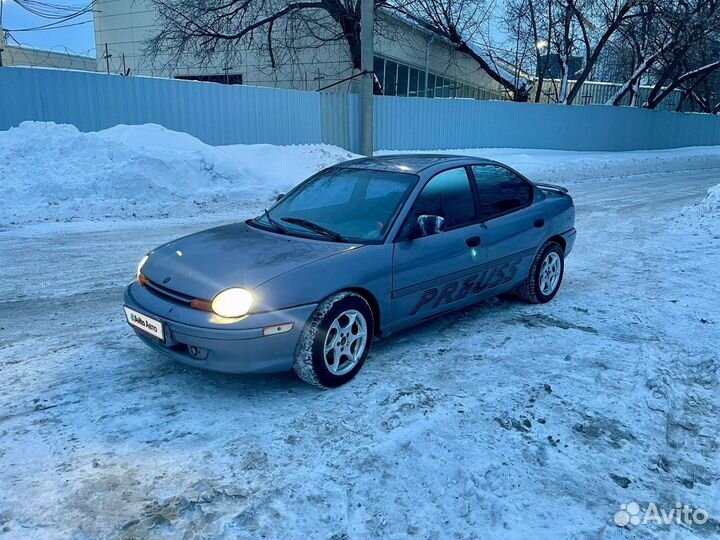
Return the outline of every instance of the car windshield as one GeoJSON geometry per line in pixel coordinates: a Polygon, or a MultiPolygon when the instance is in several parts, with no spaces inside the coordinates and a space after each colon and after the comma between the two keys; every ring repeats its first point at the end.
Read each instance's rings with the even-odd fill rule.
{"type": "Polygon", "coordinates": [[[411,174],[372,170],[335,168],[322,171],[296,187],[266,212],[253,220],[262,226],[292,235],[322,237],[335,241],[366,243],[377,243],[383,240],[398,210],[416,183],[417,177],[411,174]]]}

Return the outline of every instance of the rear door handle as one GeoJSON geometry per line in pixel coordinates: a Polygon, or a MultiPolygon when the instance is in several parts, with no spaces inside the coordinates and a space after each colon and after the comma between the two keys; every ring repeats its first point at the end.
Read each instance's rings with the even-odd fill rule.
{"type": "Polygon", "coordinates": [[[545,223],[544,219],[541,218],[534,220],[533,224],[535,228],[541,228],[543,227],[545,223]]]}
{"type": "Polygon", "coordinates": [[[466,239],[466,243],[468,247],[476,247],[480,245],[481,243],[481,238],[478,236],[474,236],[466,239]]]}

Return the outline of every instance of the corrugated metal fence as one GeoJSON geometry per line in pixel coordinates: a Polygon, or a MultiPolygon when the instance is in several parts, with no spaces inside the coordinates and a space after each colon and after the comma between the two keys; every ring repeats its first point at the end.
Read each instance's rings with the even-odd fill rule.
{"type": "MultiPolygon", "coordinates": [[[[184,131],[212,145],[243,143],[298,144],[326,142],[358,152],[360,136],[359,97],[351,94],[333,94],[137,77],[127,77],[70,71],[21,68],[0,68],[0,131],[26,120],[49,121],[72,124],[82,131],[93,131],[119,124],[157,123],[174,130],[184,131]]],[[[720,144],[720,117],[711,115],[680,113],[598,105],[574,106],[460,99],[435,99],[375,96],[375,149],[420,150],[483,147],[520,147],[577,150],[631,150],[720,144]]]]}
{"type": "Polygon", "coordinates": [[[720,117],[706,114],[680,113],[633,108],[598,105],[577,106],[491,101],[456,100],[434,100],[386,97],[377,97],[375,103],[375,147],[390,150],[502,147],[603,151],[653,149],[720,144],[720,117]]]}
{"type": "Polygon", "coordinates": [[[6,129],[25,120],[49,121],[72,124],[82,131],[94,131],[120,124],[156,123],[173,130],[186,132],[212,145],[267,142],[278,144],[322,143],[321,126],[320,95],[316,93],[260,87],[236,86],[143,77],[129,77],[85,72],[16,67],[0,69],[0,129],[6,129]]]}

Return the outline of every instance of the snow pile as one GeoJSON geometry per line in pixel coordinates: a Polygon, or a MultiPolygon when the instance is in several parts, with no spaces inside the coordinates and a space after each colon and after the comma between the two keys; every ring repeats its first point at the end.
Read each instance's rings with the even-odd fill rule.
{"type": "MultiPolygon", "coordinates": [[[[299,145],[295,146],[253,145],[210,146],[185,133],[175,132],[154,124],[135,126],[120,125],[99,132],[81,133],[74,126],[25,121],[18,127],[0,133],[0,226],[47,221],[83,221],[105,219],[120,220],[151,217],[186,217],[228,213],[243,218],[267,206],[277,193],[284,191],[321,169],[358,156],[340,148],[328,145],[299,145]]],[[[513,166],[533,180],[557,183],[573,188],[576,182],[589,179],[651,173],[720,168],[720,149],[716,147],[692,147],[672,150],[625,152],[585,152],[527,149],[459,149],[440,152],[491,158],[513,166]]]]}
{"type": "Polygon", "coordinates": [[[699,222],[701,226],[707,230],[716,238],[720,238],[720,184],[717,184],[708,190],[707,197],[699,204],[699,222]]]}
{"type": "Polygon", "coordinates": [[[127,126],[121,125],[99,132],[81,133],[74,126],[25,121],[20,126],[0,133],[0,198],[3,202],[0,212],[0,225],[39,221],[61,221],[195,215],[205,212],[211,207],[214,212],[256,207],[315,172],[334,163],[355,157],[347,151],[327,145],[278,146],[266,145],[238,145],[227,147],[212,147],[187,134],[172,131],[158,125],[127,126]]]}
{"type": "Polygon", "coordinates": [[[697,234],[699,230],[709,234],[716,239],[720,239],[720,183],[708,189],[707,193],[703,200],[687,206],[678,214],[674,220],[675,224],[679,226],[689,234],[697,234]]]}
{"type": "Polygon", "coordinates": [[[720,220],[720,184],[717,184],[708,190],[708,193],[703,202],[703,212],[704,216],[710,219],[720,220]]]}

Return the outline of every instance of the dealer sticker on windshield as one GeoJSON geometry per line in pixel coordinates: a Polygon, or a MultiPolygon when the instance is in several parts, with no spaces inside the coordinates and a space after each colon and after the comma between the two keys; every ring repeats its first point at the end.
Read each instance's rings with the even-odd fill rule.
{"type": "Polygon", "coordinates": [[[124,306],[125,313],[129,324],[163,341],[164,337],[163,325],[161,322],[147,316],[124,306]]]}

